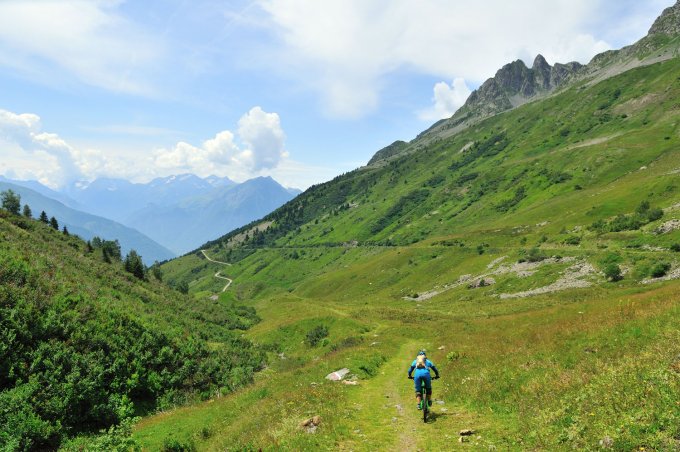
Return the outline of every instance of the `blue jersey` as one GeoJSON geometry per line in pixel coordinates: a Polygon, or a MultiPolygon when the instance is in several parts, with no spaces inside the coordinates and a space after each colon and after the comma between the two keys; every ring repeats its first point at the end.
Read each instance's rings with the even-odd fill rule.
{"type": "Polygon", "coordinates": [[[430,370],[433,370],[437,376],[439,374],[438,370],[434,364],[428,359],[425,360],[425,369],[420,369],[416,369],[417,362],[417,359],[412,362],[412,363],[408,371],[408,376],[410,377],[415,368],[417,371],[422,371],[426,370],[429,373],[430,370]]]}

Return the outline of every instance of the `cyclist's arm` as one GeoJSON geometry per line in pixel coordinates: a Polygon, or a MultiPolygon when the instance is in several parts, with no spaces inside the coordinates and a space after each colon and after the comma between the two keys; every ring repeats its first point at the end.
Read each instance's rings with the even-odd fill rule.
{"type": "Polygon", "coordinates": [[[408,371],[408,377],[410,378],[412,377],[412,373],[415,368],[415,365],[411,365],[408,371]]]}
{"type": "Polygon", "coordinates": [[[438,370],[434,364],[435,363],[432,363],[431,368],[435,373],[435,375],[438,379],[439,375],[439,371],[438,370]]]}

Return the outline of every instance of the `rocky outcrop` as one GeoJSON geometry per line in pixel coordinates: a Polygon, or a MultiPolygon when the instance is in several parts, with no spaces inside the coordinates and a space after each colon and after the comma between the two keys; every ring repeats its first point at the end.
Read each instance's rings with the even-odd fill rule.
{"type": "Polygon", "coordinates": [[[393,155],[397,154],[404,150],[409,144],[403,141],[398,140],[380,150],[374,155],[368,163],[370,165],[378,161],[387,159],[393,155]]]}
{"type": "Polygon", "coordinates": [[[472,93],[466,102],[465,107],[476,116],[484,116],[490,113],[497,113],[523,104],[535,97],[552,91],[569,81],[573,75],[578,73],[583,66],[576,62],[565,64],[557,64],[551,67],[540,53],[535,59],[532,68],[528,68],[522,60],[517,60],[502,67],[493,78],[487,80],[479,89],[472,93]]]}
{"type": "Polygon", "coordinates": [[[438,122],[429,129],[421,134],[419,138],[433,133],[450,131],[447,135],[453,133],[474,121],[482,119],[519,106],[538,98],[544,97],[561,87],[568,84],[583,72],[584,66],[577,62],[563,64],[557,63],[552,67],[543,56],[539,54],[534,60],[532,67],[528,68],[522,60],[517,60],[504,66],[496,73],[494,77],[487,80],[476,90],[469,97],[464,105],[449,119],[438,122]]]}
{"type": "Polygon", "coordinates": [[[673,36],[680,35],[680,0],[675,5],[665,9],[661,15],[656,20],[649,31],[648,36],[659,35],[669,35],[673,36]]]}

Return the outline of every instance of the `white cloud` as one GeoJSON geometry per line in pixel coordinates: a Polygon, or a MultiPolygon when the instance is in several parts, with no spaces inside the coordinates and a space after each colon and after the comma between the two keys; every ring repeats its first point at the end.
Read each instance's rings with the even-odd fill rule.
{"type": "Polygon", "coordinates": [[[444,82],[436,83],[433,89],[434,95],[433,99],[434,105],[431,109],[423,111],[419,115],[422,120],[435,121],[441,119],[447,118],[453,115],[457,109],[463,105],[471,93],[470,89],[463,78],[456,78],[451,85],[444,82]]]}
{"type": "Polygon", "coordinates": [[[259,107],[253,107],[250,111],[243,115],[238,122],[237,132],[241,145],[236,143],[234,134],[227,130],[218,133],[214,138],[207,140],[199,147],[181,141],[171,149],[157,149],[154,154],[154,162],[158,167],[178,173],[191,172],[200,176],[207,176],[212,174],[226,175],[235,180],[241,180],[277,167],[284,158],[288,155],[284,147],[285,137],[278,114],[265,112],[259,107]]]}
{"type": "Polygon", "coordinates": [[[275,113],[266,113],[259,107],[254,107],[248,113],[241,117],[238,123],[238,133],[240,138],[247,148],[251,159],[250,164],[254,171],[274,168],[287,153],[284,149],[285,135],[281,127],[279,115],[275,113]]]}
{"type": "Polygon", "coordinates": [[[34,178],[54,187],[83,176],[83,169],[81,165],[81,154],[73,148],[56,134],[42,132],[40,117],[31,113],[19,114],[0,109],[0,145],[3,149],[3,157],[6,161],[3,169],[21,175],[25,178],[34,178]]]}
{"type": "Polygon", "coordinates": [[[115,91],[148,94],[153,91],[153,84],[144,77],[157,65],[165,50],[162,44],[151,34],[122,17],[116,10],[122,2],[114,0],[44,0],[40,1],[4,0],[0,2],[0,66],[10,67],[45,82],[58,83],[57,79],[66,74],[66,78],[74,77],[82,82],[115,91]]]}
{"type": "Polygon", "coordinates": [[[288,76],[314,88],[322,97],[323,106],[330,115],[359,118],[377,106],[384,77],[399,69],[441,77],[450,80],[460,77],[477,84],[494,74],[502,65],[518,58],[530,60],[540,52],[551,61],[565,62],[573,60],[585,61],[609,45],[585,30],[600,3],[589,0],[524,0],[513,2],[502,0],[463,0],[454,2],[446,0],[395,0],[388,2],[372,0],[260,0],[259,4],[270,20],[280,40],[279,59],[272,59],[272,68],[286,68],[288,76]]]}
{"type": "Polygon", "coordinates": [[[72,145],[57,134],[42,131],[40,117],[34,114],[18,114],[0,109],[0,148],[2,152],[0,163],[0,173],[21,179],[34,179],[54,188],[82,179],[90,180],[100,176],[117,177],[136,180],[147,180],[154,177],[190,172],[205,177],[213,174],[241,181],[255,176],[271,174],[287,160],[288,154],[284,148],[285,136],[278,114],[266,112],[259,107],[254,107],[240,118],[236,135],[228,130],[222,131],[198,146],[182,141],[168,149],[162,148],[151,151],[134,151],[83,149],[72,145]]]}

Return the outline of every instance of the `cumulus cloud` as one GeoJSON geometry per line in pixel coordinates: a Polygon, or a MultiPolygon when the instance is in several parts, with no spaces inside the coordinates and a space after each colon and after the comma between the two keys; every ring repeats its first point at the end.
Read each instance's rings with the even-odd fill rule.
{"type": "Polygon", "coordinates": [[[276,166],[287,154],[284,148],[285,135],[281,127],[279,115],[275,113],[266,113],[259,107],[254,107],[248,113],[241,117],[238,123],[238,133],[241,140],[245,145],[250,159],[249,164],[254,171],[258,171],[264,169],[270,169],[276,166]]]}
{"type": "Polygon", "coordinates": [[[0,4],[0,66],[10,67],[45,82],[53,82],[61,76],[74,77],[81,82],[115,91],[139,94],[147,94],[153,91],[153,83],[145,79],[165,53],[165,48],[160,40],[122,16],[118,11],[121,1],[113,0],[58,0],[42,1],[2,0],[0,4]]]}
{"type": "Polygon", "coordinates": [[[4,168],[7,172],[20,175],[24,178],[34,178],[54,187],[79,178],[84,177],[80,162],[82,155],[56,134],[41,131],[41,121],[39,116],[31,113],[18,114],[4,110],[0,110],[0,144],[3,148],[4,168]]]}
{"type": "Polygon", "coordinates": [[[227,130],[217,133],[215,137],[205,141],[198,147],[185,142],[180,142],[170,149],[157,149],[154,154],[154,162],[158,167],[176,172],[191,172],[200,176],[206,176],[212,174],[226,175],[237,180],[277,167],[284,158],[288,155],[284,147],[285,137],[278,114],[266,112],[259,107],[254,107],[239,119],[237,132],[239,144],[234,134],[227,130]]]}
{"type": "Polygon", "coordinates": [[[141,180],[181,173],[190,172],[204,177],[211,175],[228,176],[237,181],[260,175],[271,174],[289,157],[285,147],[285,134],[278,114],[267,112],[255,106],[238,120],[236,135],[227,129],[197,145],[182,141],[169,148],[162,148],[146,151],[125,152],[110,150],[82,149],[69,143],[57,134],[43,131],[40,117],[32,113],[18,114],[0,109],[0,146],[3,156],[0,162],[0,173],[20,179],[34,179],[54,188],[79,180],[90,180],[102,176],[141,180]]]}
{"type": "Polygon", "coordinates": [[[344,117],[360,117],[377,106],[383,79],[390,73],[402,69],[452,80],[459,77],[478,85],[505,63],[520,58],[531,61],[536,54],[541,53],[551,61],[565,62],[575,60],[585,62],[596,53],[611,46],[586,30],[600,5],[590,0],[525,0],[510,2],[505,0],[461,1],[429,0],[417,2],[402,0],[383,2],[371,0],[259,0],[259,4],[272,24],[280,41],[279,60],[272,60],[276,67],[288,69],[288,75],[315,89],[321,96],[324,107],[329,114],[344,117]]]}
{"type": "Polygon", "coordinates": [[[451,85],[444,82],[436,83],[433,89],[434,95],[433,99],[434,105],[431,109],[423,111],[419,115],[421,119],[435,121],[441,119],[447,118],[453,115],[457,109],[463,105],[471,93],[470,89],[463,78],[456,78],[451,85]]]}

